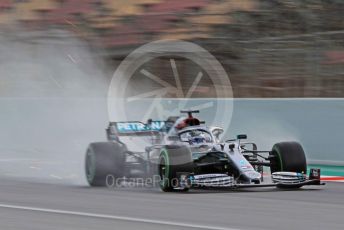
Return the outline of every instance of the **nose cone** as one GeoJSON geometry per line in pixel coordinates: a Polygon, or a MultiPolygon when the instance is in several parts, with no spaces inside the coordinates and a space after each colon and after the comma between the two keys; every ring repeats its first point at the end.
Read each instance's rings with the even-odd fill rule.
{"type": "Polygon", "coordinates": [[[252,181],[260,180],[261,176],[261,174],[255,171],[247,171],[243,173],[247,176],[246,177],[252,181]]]}

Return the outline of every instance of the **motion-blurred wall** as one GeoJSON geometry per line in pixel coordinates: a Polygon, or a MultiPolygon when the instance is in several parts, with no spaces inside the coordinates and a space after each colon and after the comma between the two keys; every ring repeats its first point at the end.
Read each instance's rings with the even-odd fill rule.
{"type": "MultiPolygon", "coordinates": [[[[159,39],[181,39],[193,41],[207,49],[219,59],[229,73],[232,83],[235,97],[344,97],[344,22],[343,18],[344,2],[340,0],[315,1],[299,0],[197,0],[193,1],[177,0],[47,0],[0,0],[0,33],[8,34],[15,29],[25,33],[33,31],[46,31],[46,36],[53,36],[49,31],[56,28],[70,31],[91,44],[104,56],[109,60],[120,60],[132,50],[142,44],[159,39]]],[[[188,69],[182,77],[189,78],[188,69]]]]}

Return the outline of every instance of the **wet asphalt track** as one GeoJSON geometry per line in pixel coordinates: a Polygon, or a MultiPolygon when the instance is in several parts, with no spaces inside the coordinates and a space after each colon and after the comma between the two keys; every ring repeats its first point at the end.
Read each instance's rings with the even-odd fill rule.
{"type": "Polygon", "coordinates": [[[238,191],[194,190],[187,193],[161,193],[158,189],[150,188],[120,188],[116,189],[83,187],[29,182],[6,178],[0,178],[0,229],[10,230],[15,229],[49,230],[54,229],[145,229],[198,229],[202,226],[209,229],[287,229],[343,229],[344,223],[344,183],[329,183],[322,187],[306,187],[297,191],[278,190],[273,188],[246,189],[238,191]]]}

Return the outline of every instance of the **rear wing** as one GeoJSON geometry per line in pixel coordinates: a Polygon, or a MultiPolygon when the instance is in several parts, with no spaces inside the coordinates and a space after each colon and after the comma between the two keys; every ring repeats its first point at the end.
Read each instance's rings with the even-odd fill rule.
{"type": "Polygon", "coordinates": [[[150,121],[146,124],[138,121],[129,121],[127,122],[110,122],[108,128],[106,129],[107,133],[109,139],[116,139],[116,137],[123,136],[146,136],[159,135],[160,132],[164,132],[166,128],[166,122],[164,121],[150,121]]]}

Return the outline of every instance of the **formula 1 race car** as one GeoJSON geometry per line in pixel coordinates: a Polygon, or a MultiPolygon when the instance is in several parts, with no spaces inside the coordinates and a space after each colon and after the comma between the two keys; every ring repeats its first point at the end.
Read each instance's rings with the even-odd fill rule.
{"type": "Polygon", "coordinates": [[[86,175],[88,182],[91,186],[107,186],[109,178],[128,180],[135,178],[158,178],[158,183],[162,191],[186,191],[190,188],[219,187],[223,188],[262,187],[274,186],[280,188],[299,188],[305,185],[324,185],[320,180],[320,169],[310,169],[308,177],[307,172],[306,156],[301,145],[296,142],[283,142],[275,144],[270,152],[257,150],[257,144],[243,141],[247,139],[247,135],[238,135],[236,139],[223,141],[219,139],[224,129],[217,127],[207,127],[204,123],[192,115],[200,111],[180,111],[188,115],[184,117],[170,117],[164,121],[157,121],[149,120],[146,124],[139,122],[110,122],[106,130],[108,141],[92,143],[88,146],[86,154],[86,175]],[[138,139],[145,139],[146,146],[141,150],[137,151],[131,150],[125,142],[125,138],[138,139]],[[270,168],[272,182],[264,182],[263,172],[266,167],[270,168]]]}

